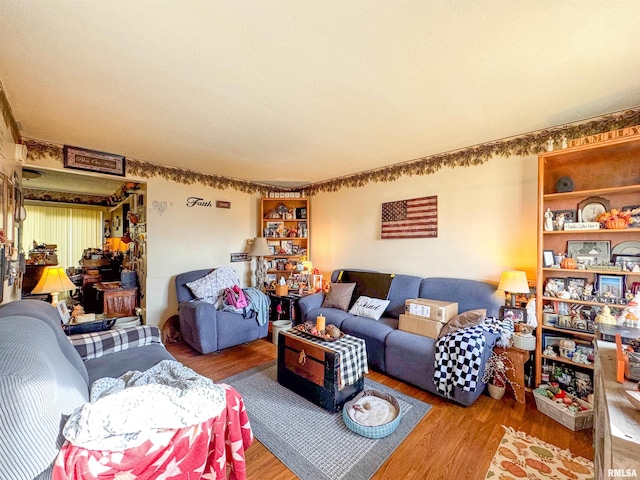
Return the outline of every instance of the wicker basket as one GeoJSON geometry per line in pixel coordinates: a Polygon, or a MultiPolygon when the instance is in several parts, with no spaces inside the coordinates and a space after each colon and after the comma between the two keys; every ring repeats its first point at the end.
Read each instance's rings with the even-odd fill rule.
{"type": "Polygon", "coordinates": [[[391,395],[375,390],[369,389],[365,389],[344,405],[342,412],[343,421],[348,428],[356,433],[368,438],[378,439],[388,436],[396,430],[400,422],[401,414],[401,408],[396,398],[391,395]],[[363,396],[376,396],[388,401],[396,408],[397,414],[393,420],[384,424],[376,426],[368,426],[362,425],[354,421],[350,416],[348,412],[352,405],[358,402],[363,396]]]}
{"type": "Polygon", "coordinates": [[[542,387],[533,391],[536,404],[538,410],[568,428],[575,431],[593,427],[593,419],[594,411],[592,405],[580,399],[568,394],[566,395],[581,405],[588,408],[588,410],[573,412],[562,404],[557,403],[548,397],[543,391],[546,388],[542,387]]]}

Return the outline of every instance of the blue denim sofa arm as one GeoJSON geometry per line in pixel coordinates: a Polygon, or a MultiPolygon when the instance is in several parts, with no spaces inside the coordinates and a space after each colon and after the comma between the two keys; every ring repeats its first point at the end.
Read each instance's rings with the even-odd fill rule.
{"type": "Polygon", "coordinates": [[[320,308],[324,299],[325,295],[324,293],[317,293],[309,295],[303,297],[298,301],[298,305],[300,309],[301,319],[306,319],[308,312],[315,309],[320,308]]]}
{"type": "Polygon", "coordinates": [[[181,334],[182,338],[190,345],[197,350],[204,354],[218,350],[217,340],[218,338],[217,311],[214,305],[200,300],[180,303],[178,309],[181,334]]]}

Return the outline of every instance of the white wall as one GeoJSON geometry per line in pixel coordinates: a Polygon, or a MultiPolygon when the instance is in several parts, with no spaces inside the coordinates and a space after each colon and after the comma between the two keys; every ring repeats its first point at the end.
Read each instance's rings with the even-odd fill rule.
{"type": "Polygon", "coordinates": [[[311,255],[314,266],[327,273],[337,268],[365,268],[388,272],[433,276],[456,277],[497,282],[503,269],[519,269],[527,271],[529,278],[535,279],[537,203],[537,157],[495,158],[480,166],[441,170],[433,175],[405,177],[391,183],[371,183],[364,187],[319,194],[311,197],[311,255]],[[438,196],[438,238],[381,240],[380,235],[381,203],[432,195],[438,196]]]}
{"type": "MultiPolygon", "coordinates": [[[[315,267],[327,273],[336,268],[363,268],[395,273],[466,278],[497,282],[503,269],[527,270],[529,278],[535,278],[537,210],[536,206],[537,160],[535,156],[525,157],[495,158],[480,166],[442,170],[433,175],[405,177],[391,183],[373,183],[363,187],[311,196],[310,215],[311,259],[315,267]],[[380,240],[381,203],[431,195],[438,195],[438,238],[380,240]]],[[[231,265],[237,270],[243,285],[252,285],[255,262],[230,263],[230,253],[245,252],[247,240],[255,237],[259,221],[259,197],[230,190],[218,190],[198,184],[183,185],[157,177],[147,179],[131,177],[133,181],[147,182],[146,206],[148,227],[146,305],[145,319],[148,324],[158,325],[177,312],[174,281],[176,275],[190,270],[231,265]],[[194,195],[212,203],[211,207],[187,207],[186,200],[194,195]],[[231,209],[215,208],[216,199],[231,202],[231,209]]],[[[61,168],[51,159],[37,161],[40,165],[61,168]]]]}
{"type": "Polygon", "coordinates": [[[152,324],[159,324],[178,311],[174,284],[175,275],[192,270],[230,265],[236,269],[244,286],[252,285],[253,262],[230,262],[230,253],[246,252],[246,241],[254,238],[259,214],[259,197],[231,190],[218,190],[198,184],[184,185],[155,177],[147,181],[148,258],[147,265],[147,307],[146,322],[152,324]],[[195,206],[187,207],[188,197],[200,197],[206,202],[211,201],[212,207],[195,206]],[[215,207],[216,199],[231,202],[231,209],[224,209],[215,207]],[[161,212],[163,201],[166,209],[161,212]]]}

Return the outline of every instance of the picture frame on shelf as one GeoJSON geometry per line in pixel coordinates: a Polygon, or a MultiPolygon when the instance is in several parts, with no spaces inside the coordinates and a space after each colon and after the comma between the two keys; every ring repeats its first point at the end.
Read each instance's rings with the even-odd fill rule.
{"type": "Polygon", "coordinates": [[[517,323],[526,323],[527,316],[527,312],[524,308],[514,307],[501,306],[499,315],[501,320],[508,319],[512,320],[514,324],[517,323]]]}
{"type": "Polygon", "coordinates": [[[566,279],[561,277],[549,277],[545,286],[545,296],[556,296],[557,292],[565,290],[566,286],[566,279]]]}
{"type": "Polygon", "coordinates": [[[625,255],[613,254],[612,259],[612,263],[617,266],[621,266],[624,271],[632,271],[635,266],[640,266],[640,255],[625,255]]]}
{"type": "Polygon", "coordinates": [[[265,237],[273,238],[277,238],[280,236],[279,233],[284,227],[284,222],[276,221],[272,222],[266,222],[265,231],[265,237]]]}
{"type": "Polygon", "coordinates": [[[610,262],[611,254],[611,241],[605,240],[569,240],[567,243],[567,253],[568,257],[575,258],[586,255],[595,256],[596,264],[607,264],[610,262]]]}
{"type": "Polygon", "coordinates": [[[585,269],[591,265],[597,265],[598,259],[597,255],[578,255],[574,258],[576,261],[578,269],[585,269]]]}
{"type": "Polygon", "coordinates": [[[573,223],[577,221],[577,210],[552,210],[552,215],[553,229],[557,231],[562,230],[565,223],[573,223]]]}
{"type": "Polygon", "coordinates": [[[286,255],[292,255],[293,253],[293,242],[290,240],[284,240],[280,242],[281,250],[281,252],[286,255]]]}
{"type": "Polygon", "coordinates": [[[555,265],[554,252],[553,250],[544,250],[543,253],[543,267],[545,268],[549,268],[554,266],[555,265]]]}
{"type": "Polygon", "coordinates": [[[566,282],[566,289],[570,294],[570,298],[578,300],[582,298],[585,287],[587,283],[587,277],[567,277],[566,282]]]}
{"type": "Polygon", "coordinates": [[[596,222],[599,214],[610,211],[610,204],[609,200],[598,196],[592,196],[578,203],[579,217],[579,221],[584,222],[596,222]]]}
{"type": "Polygon", "coordinates": [[[621,212],[629,212],[631,215],[631,223],[627,226],[630,228],[640,228],[640,205],[630,205],[622,207],[621,212]]]}
{"type": "Polygon", "coordinates": [[[597,278],[597,291],[599,296],[607,296],[615,298],[622,298],[624,294],[624,277],[619,275],[608,275],[600,274],[597,278]]]}

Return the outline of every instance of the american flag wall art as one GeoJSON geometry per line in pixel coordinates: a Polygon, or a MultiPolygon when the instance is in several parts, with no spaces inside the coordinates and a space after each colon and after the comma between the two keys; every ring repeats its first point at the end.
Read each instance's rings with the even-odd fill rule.
{"type": "Polygon", "coordinates": [[[437,196],[425,197],[386,203],[382,203],[382,214],[381,239],[409,238],[423,238],[428,237],[433,238],[437,238],[437,196]]]}

